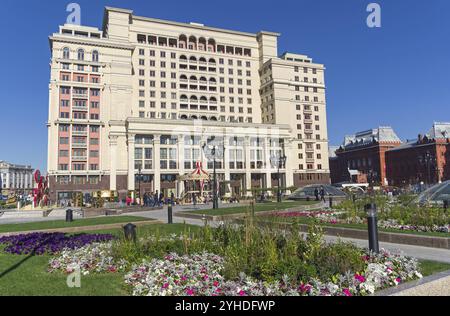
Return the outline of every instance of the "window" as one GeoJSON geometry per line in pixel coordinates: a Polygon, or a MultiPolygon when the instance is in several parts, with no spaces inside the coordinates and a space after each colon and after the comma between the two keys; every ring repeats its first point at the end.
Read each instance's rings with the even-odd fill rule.
{"type": "Polygon", "coordinates": [[[92,54],[92,61],[94,62],[98,62],[99,60],[99,55],[98,51],[94,50],[92,54]]]}
{"type": "Polygon", "coordinates": [[[63,49],[63,59],[70,59],[70,49],[66,47],[66,48],[63,49]]]}
{"type": "Polygon", "coordinates": [[[79,61],[84,61],[84,56],[85,58],[84,54],[85,54],[83,49],[79,49],[78,52],[78,56],[77,56],[79,61]]]}

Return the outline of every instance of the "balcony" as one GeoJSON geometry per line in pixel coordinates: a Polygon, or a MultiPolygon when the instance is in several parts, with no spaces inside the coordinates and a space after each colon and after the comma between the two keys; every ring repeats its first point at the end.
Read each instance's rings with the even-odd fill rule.
{"type": "Polygon", "coordinates": [[[78,99],[88,99],[88,94],[73,93],[72,96],[73,98],[78,99]]]}
{"type": "Polygon", "coordinates": [[[87,112],[88,111],[88,107],[86,106],[75,106],[75,104],[72,108],[72,110],[77,111],[83,111],[87,112]]]}
{"type": "Polygon", "coordinates": [[[77,136],[87,136],[87,131],[79,131],[73,130],[72,133],[72,135],[77,136]]]}
{"type": "Polygon", "coordinates": [[[72,161],[85,161],[87,160],[87,156],[85,155],[83,156],[72,156],[72,161]]]}
{"type": "Polygon", "coordinates": [[[72,147],[75,148],[87,148],[87,143],[72,143],[72,147]]]}

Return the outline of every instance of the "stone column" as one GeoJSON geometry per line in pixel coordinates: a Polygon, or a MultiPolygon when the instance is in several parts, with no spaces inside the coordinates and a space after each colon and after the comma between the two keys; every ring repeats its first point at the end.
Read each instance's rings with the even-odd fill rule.
{"type": "Polygon", "coordinates": [[[128,190],[131,191],[135,191],[135,161],[135,135],[131,134],[129,135],[128,136],[128,190]]]}
{"type": "Polygon", "coordinates": [[[10,172],[11,171],[7,170],[6,177],[5,182],[6,180],[6,187],[4,188],[9,189],[10,187],[10,181],[11,179],[10,172]]]}
{"type": "Polygon", "coordinates": [[[270,159],[270,138],[266,138],[265,141],[264,148],[265,168],[266,172],[265,173],[266,180],[265,178],[267,192],[270,196],[271,195],[271,191],[270,190],[272,187],[271,175],[272,171],[272,167],[270,159]]]}
{"type": "Polygon", "coordinates": [[[154,135],[154,186],[155,193],[157,189],[159,194],[161,191],[161,180],[160,159],[160,151],[161,139],[161,135],[154,135]]]}
{"type": "Polygon", "coordinates": [[[116,136],[110,136],[110,166],[110,190],[113,191],[117,191],[117,147],[118,137],[116,136]]]}
{"type": "MultiPolygon", "coordinates": [[[[179,175],[182,176],[185,174],[184,164],[185,158],[185,146],[184,139],[185,135],[181,134],[179,135],[178,136],[178,149],[177,147],[178,153],[178,163],[179,175]]],[[[183,181],[179,181],[177,187],[177,194],[178,198],[179,198],[183,197],[181,195],[184,191],[185,190],[183,181]]]]}
{"type": "Polygon", "coordinates": [[[251,196],[251,166],[250,161],[251,163],[250,144],[250,137],[246,136],[244,143],[245,157],[246,169],[245,167],[246,173],[245,187],[244,189],[246,190],[245,195],[247,196],[251,196]]]}
{"type": "Polygon", "coordinates": [[[293,149],[293,145],[292,142],[288,142],[286,143],[285,144],[285,153],[287,157],[286,167],[286,171],[285,173],[286,177],[286,181],[285,183],[287,188],[294,186],[294,172],[293,174],[295,160],[294,157],[295,157],[295,153],[293,149]]]}

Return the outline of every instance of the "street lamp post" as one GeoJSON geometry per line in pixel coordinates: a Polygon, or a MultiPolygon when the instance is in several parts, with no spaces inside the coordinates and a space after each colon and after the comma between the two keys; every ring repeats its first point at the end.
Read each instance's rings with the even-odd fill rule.
{"type": "Polygon", "coordinates": [[[433,163],[434,165],[435,159],[428,150],[423,156],[419,156],[419,162],[420,164],[425,166],[427,174],[427,184],[430,185],[432,181],[431,176],[431,167],[433,163]]]}
{"type": "Polygon", "coordinates": [[[282,155],[284,156],[273,156],[270,158],[272,165],[277,166],[277,175],[278,187],[277,198],[277,202],[280,203],[282,202],[281,189],[280,169],[284,166],[286,165],[286,161],[287,159],[286,155],[282,155]]]}
{"type": "Polygon", "coordinates": [[[218,191],[217,182],[217,178],[216,163],[218,155],[220,157],[221,153],[223,153],[224,149],[224,145],[218,146],[220,145],[213,145],[207,146],[209,145],[205,144],[204,143],[203,148],[205,155],[208,159],[213,161],[213,209],[217,209],[219,208],[219,204],[217,191],[218,191]]]}
{"type": "Polygon", "coordinates": [[[139,167],[138,180],[138,187],[139,205],[143,204],[141,202],[141,183],[142,173],[142,169],[143,168],[139,167]]]}

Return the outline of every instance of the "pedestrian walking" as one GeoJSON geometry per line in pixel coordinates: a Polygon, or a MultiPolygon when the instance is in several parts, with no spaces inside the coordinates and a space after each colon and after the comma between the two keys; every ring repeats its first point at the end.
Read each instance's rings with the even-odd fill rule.
{"type": "Polygon", "coordinates": [[[154,206],[155,208],[158,203],[159,199],[159,195],[158,190],[157,190],[154,196],[153,208],[154,206]]]}
{"type": "Polygon", "coordinates": [[[325,197],[325,191],[323,186],[321,186],[320,191],[320,195],[321,201],[325,203],[326,202],[325,197]]]}
{"type": "Polygon", "coordinates": [[[319,201],[319,191],[317,187],[316,187],[314,191],[315,199],[317,201],[319,201]]]}

